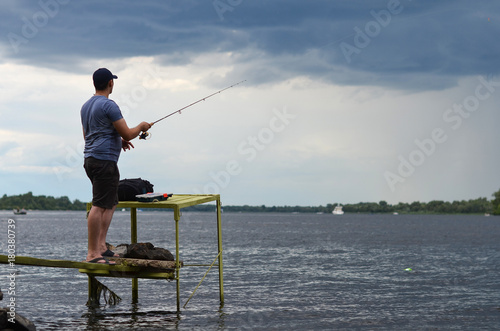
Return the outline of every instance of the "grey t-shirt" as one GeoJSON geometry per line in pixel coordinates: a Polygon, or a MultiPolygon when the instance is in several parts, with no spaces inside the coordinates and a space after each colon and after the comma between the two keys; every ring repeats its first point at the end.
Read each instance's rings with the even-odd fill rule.
{"type": "Polygon", "coordinates": [[[100,95],[91,97],[82,107],[81,112],[81,119],[85,135],[85,141],[84,158],[93,157],[102,160],[118,161],[122,146],[121,141],[121,137],[112,124],[123,117],[118,106],[114,101],[100,95]]]}

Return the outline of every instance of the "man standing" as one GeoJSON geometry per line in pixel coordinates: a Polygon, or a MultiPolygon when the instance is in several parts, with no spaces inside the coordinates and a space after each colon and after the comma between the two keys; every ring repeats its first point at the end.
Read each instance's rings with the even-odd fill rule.
{"type": "Polygon", "coordinates": [[[87,218],[88,226],[88,247],[87,262],[109,264],[106,256],[116,255],[106,247],[106,237],[118,200],[119,171],[117,165],[121,149],[125,151],[135,147],[130,141],[136,137],[143,131],[147,131],[153,125],[143,121],[137,127],[129,128],[116,103],[108,98],[114,88],[114,79],[119,78],[103,67],[94,72],[93,77],[95,93],[81,108],[81,118],[85,142],[84,157],[84,168],[92,184],[92,191],[93,195],[92,206],[87,218]]]}

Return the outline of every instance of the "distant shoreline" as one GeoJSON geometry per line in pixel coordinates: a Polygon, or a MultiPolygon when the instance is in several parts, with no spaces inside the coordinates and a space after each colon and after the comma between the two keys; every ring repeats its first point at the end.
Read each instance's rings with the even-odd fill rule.
{"type": "MultiPolygon", "coordinates": [[[[284,212],[262,211],[258,212],[254,211],[224,211],[224,213],[231,214],[277,214],[300,215],[328,215],[335,219],[345,217],[351,215],[374,215],[372,216],[380,215],[395,216],[393,217],[412,215],[430,216],[433,215],[437,216],[441,215],[454,216],[473,216],[494,217],[499,215],[484,213],[433,213],[429,212],[401,213],[396,214],[392,213],[370,213],[364,212],[346,213],[340,216],[334,215],[331,213],[298,212],[284,212]]],[[[80,212],[84,214],[85,210],[28,210],[28,215],[32,212],[80,212]]],[[[156,212],[173,213],[173,210],[161,208],[156,209],[148,207],[147,212],[156,212]]],[[[215,211],[201,210],[190,210],[186,208],[182,210],[184,212],[207,213],[205,214],[215,213],[215,211]]],[[[12,212],[11,210],[5,209],[0,209],[0,212],[12,212]]],[[[12,214],[12,216],[20,217],[21,219],[27,215],[18,215],[12,214]]],[[[115,213],[121,213],[118,209],[115,213]]],[[[128,208],[125,212],[129,212],[128,208]]]]}
{"type": "MultiPolygon", "coordinates": [[[[341,205],[345,214],[392,214],[396,213],[401,214],[437,214],[452,215],[469,214],[474,215],[489,214],[493,215],[496,209],[492,202],[485,198],[448,202],[437,200],[426,202],[399,203],[394,205],[389,204],[384,201],[376,202],[363,202],[352,204],[344,204],[338,203],[316,206],[267,206],[231,205],[223,206],[223,212],[250,212],[259,213],[263,212],[286,213],[316,213],[331,214],[336,205],[341,205]]],[[[40,210],[55,211],[59,210],[64,211],[85,211],[87,203],[77,200],[71,201],[68,197],[34,196],[31,191],[23,195],[10,196],[4,195],[0,199],[0,210],[9,210],[25,208],[28,211],[40,210]]],[[[208,212],[215,211],[215,205],[209,204],[194,206],[183,209],[185,211],[193,211],[208,212]]]]}
{"type": "MultiPolygon", "coordinates": [[[[499,216],[488,213],[450,213],[428,212],[351,212],[347,212],[343,215],[392,215],[396,217],[402,215],[456,215],[485,216],[499,216]]],[[[291,211],[273,211],[237,210],[238,206],[225,206],[222,213],[243,213],[264,214],[268,213],[281,214],[307,214],[330,215],[333,217],[338,218],[344,216],[333,215],[330,211],[330,213],[306,211],[301,212],[291,211]],[[228,208],[231,210],[224,210],[228,208]]],[[[191,207],[183,208],[184,212],[215,213],[215,205],[206,205],[210,208],[193,208],[191,207]]],[[[32,212],[56,211],[61,212],[86,212],[86,209],[71,210],[55,209],[27,209],[28,214],[32,212]]],[[[173,209],[157,208],[148,208],[147,211],[173,213],[173,209]]],[[[12,209],[0,209],[0,212],[12,213],[12,209]]],[[[125,208],[125,211],[117,210],[114,213],[129,212],[131,208],[125,208]]],[[[12,215],[23,217],[24,215],[12,215]]]]}

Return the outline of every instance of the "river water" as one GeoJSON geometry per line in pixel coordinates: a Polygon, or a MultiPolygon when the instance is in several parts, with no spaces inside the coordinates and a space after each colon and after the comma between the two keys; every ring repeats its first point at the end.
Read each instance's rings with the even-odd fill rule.
{"type": "MultiPolygon", "coordinates": [[[[139,280],[139,303],[132,303],[131,279],[99,278],[101,282],[120,296],[123,300],[115,306],[103,304],[95,309],[87,307],[87,276],[74,269],[0,265],[1,283],[5,299],[0,305],[5,306],[10,298],[6,290],[9,283],[8,274],[16,270],[16,311],[33,321],[39,330],[361,330],[454,329],[459,330],[500,329],[500,217],[448,215],[381,215],[347,214],[338,217],[330,214],[223,213],[224,284],[225,304],[221,308],[219,300],[217,267],[212,269],[186,307],[177,314],[175,282],[163,280],[139,280]]],[[[2,255],[7,253],[8,219],[15,219],[16,255],[52,259],[83,260],[86,254],[87,238],[85,212],[30,211],[27,215],[16,216],[10,211],[0,211],[0,232],[2,255]]],[[[210,264],[217,255],[216,214],[212,213],[185,212],[180,223],[181,259],[187,264],[210,264]]],[[[175,230],[172,212],[144,211],[138,213],[138,240],[175,251],[175,230]]],[[[114,245],[131,242],[129,212],[116,211],[107,240],[114,245]]],[[[185,303],[209,267],[186,267],[181,270],[181,306],[185,303]]]]}

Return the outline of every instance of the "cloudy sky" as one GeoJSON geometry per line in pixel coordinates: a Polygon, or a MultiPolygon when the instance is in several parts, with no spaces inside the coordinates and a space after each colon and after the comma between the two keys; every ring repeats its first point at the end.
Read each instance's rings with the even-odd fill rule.
{"type": "Polygon", "coordinates": [[[145,1],[5,0],[0,3],[0,194],[15,195],[30,191],[37,195],[66,196],[84,201],[91,200],[91,187],[82,167],[83,139],[79,112],[82,104],[94,94],[91,76],[98,67],[106,67],[119,77],[111,98],[117,102],[130,126],[158,119],[197,100],[240,81],[246,81],[157,124],[152,128],[150,141],[134,140],[135,149],[122,154],[119,163],[122,178],[142,177],[154,183],[156,191],[179,193],[221,193],[224,205],[314,205],[386,200],[390,203],[438,200],[448,201],[488,197],[500,188],[499,120],[500,82],[500,1],[473,1],[375,0],[371,1],[225,0],[145,1]]]}

